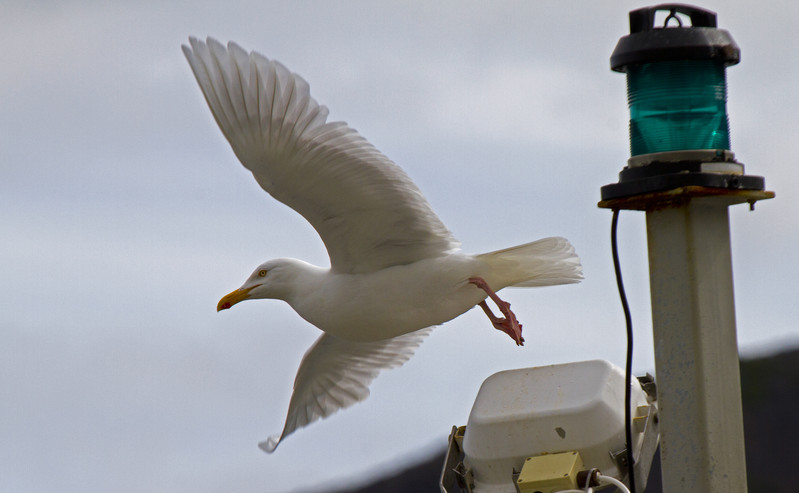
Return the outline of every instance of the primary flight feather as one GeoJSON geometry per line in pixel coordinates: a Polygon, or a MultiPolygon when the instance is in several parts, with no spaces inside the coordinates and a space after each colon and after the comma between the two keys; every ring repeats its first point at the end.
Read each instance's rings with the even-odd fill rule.
{"type": "Polygon", "coordinates": [[[368,386],[381,370],[399,366],[408,360],[432,327],[456,317],[477,305],[483,309],[494,327],[510,335],[517,344],[522,345],[521,327],[510,308],[495,292],[507,286],[543,286],[578,282],[583,278],[580,263],[570,243],[562,238],[550,238],[478,256],[461,253],[458,243],[405,172],[343,122],[327,122],[328,110],[311,98],[308,84],[284,66],[255,52],[248,53],[231,41],[226,47],[210,37],[204,42],[190,37],[190,45],[182,48],[214,117],[237,157],[266,192],[304,216],[318,232],[329,253],[331,268],[323,268],[295,259],[275,259],[258,266],[241,287],[220,300],[218,310],[226,309],[243,300],[269,298],[285,300],[300,316],[324,332],[304,356],[296,377],[283,432],[258,445],[267,452],[273,452],[281,440],[295,430],[368,397],[368,386]],[[494,315],[484,300],[490,296],[504,317],[494,315]]]}

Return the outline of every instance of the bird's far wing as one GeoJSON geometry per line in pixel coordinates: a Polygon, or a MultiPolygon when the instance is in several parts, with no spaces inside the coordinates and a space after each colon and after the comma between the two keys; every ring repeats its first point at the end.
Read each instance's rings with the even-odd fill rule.
{"type": "Polygon", "coordinates": [[[343,122],[326,122],[328,111],[311,97],[307,82],[281,65],[255,52],[248,53],[232,42],[226,47],[210,37],[206,42],[191,38],[189,47],[184,45],[183,50],[215,118],[238,158],[252,173],[263,189],[304,216],[319,233],[327,248],[333,271],[352,273],[370,272],[394,265],[408,264],[424,258],[439,256],[458,247],[458,243],[434,212],[418,188],[404,171],[343,122]]]}
{"type": "Polygon", "coordinates": [[[328,334],[323,334],[306,353],[301,362],[295,381],[286,421],[282,433],[260,443],[258,447],[271,454],[283,439],[296,430],[365,399],[369,396],[369,386],[381,370],[398,367],[405,363],[433,328],[427,328],[394,338],[372,342],[357,342],[347,341],[328,334]]]}

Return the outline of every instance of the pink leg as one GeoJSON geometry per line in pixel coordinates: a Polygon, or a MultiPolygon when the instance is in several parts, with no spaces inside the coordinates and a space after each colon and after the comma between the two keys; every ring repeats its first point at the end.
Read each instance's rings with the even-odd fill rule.
{"type": "Polygon", "coordinates": [[[488,285],[485,280],[480,277],[474,277],[469,279],[470,283],[485,291],[488,295],[496,304],[505,318],[500,318],[494,315],[485,301],[481,301],[478,305],[482,308],[495,328],[506,333],[515,341],[517,345],[523,345],[524,339],[522,336],[522,326],[517,320],[514,313],[510,309],[510,304],[502,300],[498,296],[488,285]]]}

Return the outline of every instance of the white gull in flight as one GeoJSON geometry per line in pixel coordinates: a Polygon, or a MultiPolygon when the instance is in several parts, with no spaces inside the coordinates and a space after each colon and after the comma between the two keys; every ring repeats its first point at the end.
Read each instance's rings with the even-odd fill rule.
{"type": "Polygon", "coordinates": [[[567,239],[555,237],[476,256],[460,252],[459,244],[406,173],[344,122],[327,122],[328,109],[311,98],[308,83],[284,66],[255,52],[248,53],[231,41],[226,47],[210,37],[205,42],[190,37],[190,45],[182,48],[214,117],[238,158],[264,190],[302,215],[317,230],[329,253],[331,268],[318,267],[297,259],[273,259],[257,267],[241,287],[219,300],[218,311],[247,299],[284,299],[300,316],[324,332],[302,358],[283,431],[258,445],[267,452],[273,452],[281,440],[297,429],[369,397],[368,386],[381,370],[403,365],[433,327],[459,316],[476,305],[482,307],[494,327],[508,334],[519,345],[523,344],[520,322],[495,292],[507,287],[530,287],[575,283],[583,279],[580,261],[567,239]],[[494,315],[485,300],[490,297],[502,314],[494,315]]]}

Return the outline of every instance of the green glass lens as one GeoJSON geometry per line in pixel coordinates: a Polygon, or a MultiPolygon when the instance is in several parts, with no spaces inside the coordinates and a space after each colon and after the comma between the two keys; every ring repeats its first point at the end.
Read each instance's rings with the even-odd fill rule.
{"type": "Polygon", "coordinates": [[[726,110],[726,91],[725,68],[722,62],[712,60],[677,60],[627,66],[628,103],[630,110],[630,139],[632,156],[658,152],[704,149],[730,149],[728,120],[726,110]]]}

